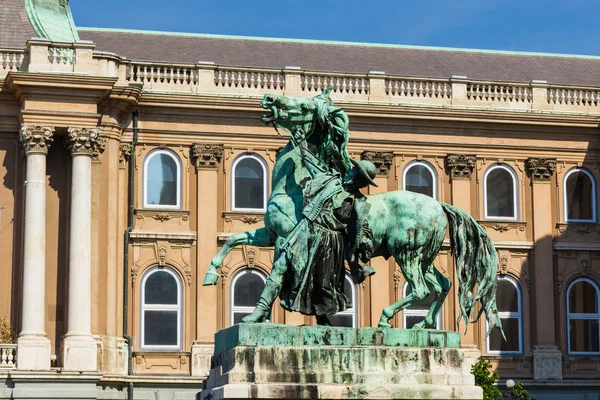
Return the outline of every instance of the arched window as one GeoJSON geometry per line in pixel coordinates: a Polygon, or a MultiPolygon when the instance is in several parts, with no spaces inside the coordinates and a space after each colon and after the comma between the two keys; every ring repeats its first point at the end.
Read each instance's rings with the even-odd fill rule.
{"type": "MultiPolygon", "coordinates": [[[[416,324],[422,321],[428,313],[435,298],[435,292],[430,289],[430,294],[424,299],[414,303],[410,306],[404,309],[402,313],[403,325],[404,329],[410,329],[416,324]]],[[[403,298],[411,293],[411,287],[405,282],[403,286],[403,298]]],[[[436,322],[436,329],[442,329],[441,311],[436,322]]]]}
{"type": "Polygon", "coordinates": [[[266,277],[263,273],[255,269],[247,268],[237,273],[233,279],[231,285],[231,312],[230,321],[231,325],[241,322],[242,318],[252,313],[259,299],[265,285],[266,277]]]}
{"type": "Polygon", "coordinates": [[[264,161],[256,155],[252,154],[243,154],[234,161],[232,168],[232,210],[243,210],[262,211],[266,210],[267,192],[267,169],[264,161]]]}
{"type": "Polygon", "coordinates": [[[431,197],[435,199],[437,198],[437,183],[435,171],[431,165],[425,162],[420,161],[416,161],[406,165],[408,166],[404,169],[403,178],[403,190],[405,190],[423,194],[431,197]]]}
{"type": "Polygon", "coordinates": [[[141,282],[141,347],[148,349],[159,349],[172,350],[181,348],[182,290],[180,278],[174,271],[167,267],[154,267],[145,274],[141,282]]]}
{"type": "Polygon", "coordinates": [[[181,208],[181,166],[179,158],[172,151],[160,149],[150,152],[145,160],[143,170],[144,179],[143,192],[143,206],[149,208],[181,208]]]}
{"type": "Polygon", "coordinates": [[[357,293],[356,286],[349,275],[346,273],[344,284],[344,292],[349,301],[350,301],[349,308],[344,311],[339,312],[329,317],[332,326],[347,327],[355,328],[358,326],[357,303],[357,293]]]}
{"type": "Polygon", "coordinates": [[[584,169],[578,168],[574,168],[567,173],[564,179],[564,208],[565,218],[567,222],[596,222],[597,214],[596,206],[597,202],[596,197],[596,183],[591,173],[584,169]]]}
{"type": "Polygon", "coordinates": [[[484,176],[484,209],[486,219],[508,219],[517,220],[517,178],[512,169],[505,165],[497,164],[488,169],[484,176]]]}
{"type": "Polygon", "coordinates": [[[513,278],[506,275],[498,275],[497,282],[496,301],[499,315],[504,333],[506,337],[506,342],[500,333],[496,328],[491,332],[487,339],[487,352],[490,354],[523,354],[523,331],[522,302],[521,291],[518,282],[513,278]]]}
{"type": "Polygon", "coordinates": [[[573,282],[569,287],[567,291],[567,315],[568,349],[569,353],[576,354],[596,355],[600,354],[600,334],[599,330],[600,320],[600,291],[598,285],[590,279],[582,278],[573,282]]]}

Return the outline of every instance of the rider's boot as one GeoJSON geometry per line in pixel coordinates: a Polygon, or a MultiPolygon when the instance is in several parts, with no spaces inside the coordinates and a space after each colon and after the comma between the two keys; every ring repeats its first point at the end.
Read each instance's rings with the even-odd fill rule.
{"type": "Polygon", "coordinates": [[[272,306],[281,289],[282,285],[273,281],[270,277],[266,279],[265,287],[253,312],[242,319],[242,323],[251,323],[264,322],[270,318],[272,306]]]}

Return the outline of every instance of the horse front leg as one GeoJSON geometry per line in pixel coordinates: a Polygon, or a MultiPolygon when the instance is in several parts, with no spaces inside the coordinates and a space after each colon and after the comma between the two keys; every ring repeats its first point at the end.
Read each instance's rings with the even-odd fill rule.
{"type": "Polygon", "coordinates": [[[220,276],[217,271],[222,265],[223,261],[233,248],[240,245],[251,245],[259,247],[269,247],[274,245],[274,241],[269,232],[265,227],[254,230],[240,233],[232,234],[226,241],[221,249],[211,261],[210,266],[206,274],[202,286],[216,285],[220,276]]]}

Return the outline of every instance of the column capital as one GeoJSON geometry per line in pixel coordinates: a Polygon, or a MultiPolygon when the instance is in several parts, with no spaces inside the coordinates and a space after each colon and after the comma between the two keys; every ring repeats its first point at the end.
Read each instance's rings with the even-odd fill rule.
{"type": "Polygon", "coordinates": [[[54,127],[46,126],[22,124],[19,134],[19,140],[23,147],[26,154],[32,154],[36,153],[41,154],[47,154],[50,146],[53,140],[54,127]]]}
{"type": "Polygon", "coordinates": [[[470,180],[472,172],[476,164],[476,156],[474,155],[452,154],[448,154],[445,159],[446,168],[450,171],[451,179],[461,179],[470,180]]]}
{"type": "Polygon", "coordinates": [[[131,143],[120,143],[119,146],[119,163],[121,167],[125,167],[126,163],[128,162],[131,155],[132,150],[132,146],[131,143]]]}
{"type": "Polygon", "coordinates": [[[377,174],[381,176],[387,176],[390,168],[393,162],[394,156],[392,152],[370,151],[363,151],[361,154],[361,160],[366,160],[372,162],[376,166],[377,170],[377,174]]]}
{"type": "Polygon", "coordinates": [[[525,162],[525,167],[530,176],[533,182],[549,182],[551,179],[556,169],[556,158],[528,158],[525,162]]]}
{"type": "Polygon", "coordinates": [[[221,161],[223,155],[224,149],[223,145],[207,144],[193,144],[191,148],[191,156],[197,169],[217,169],[221,161]]]}
{"type": "Polygon", "coordinates": [[[69,127],[68,130],[68,136],[66,144],[67,148],[70,150],[72,155],[87,155],[96,159],[97,159],[100,153],[104,150],[106,143],[106,139],[100,137],[99,128],[69,127]]]}

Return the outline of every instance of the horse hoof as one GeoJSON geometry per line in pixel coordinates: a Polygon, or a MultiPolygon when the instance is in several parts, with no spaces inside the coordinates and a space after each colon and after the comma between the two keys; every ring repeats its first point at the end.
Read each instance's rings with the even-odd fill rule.
{"type": "Polygon", "coordinates": [[[390,328],[393,326],[387,322],[388,321],[381,320],[378,324],[378,328],[390,328]]]}

